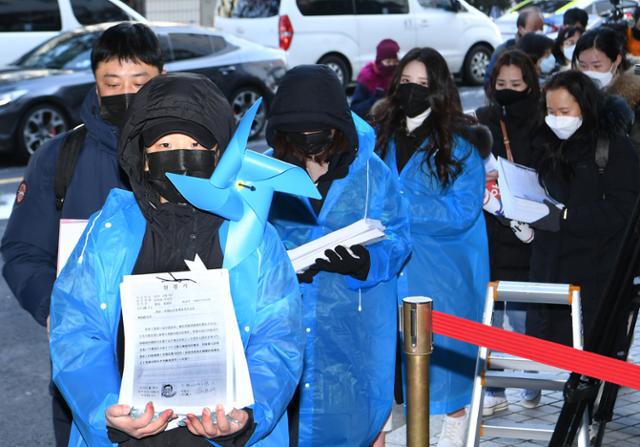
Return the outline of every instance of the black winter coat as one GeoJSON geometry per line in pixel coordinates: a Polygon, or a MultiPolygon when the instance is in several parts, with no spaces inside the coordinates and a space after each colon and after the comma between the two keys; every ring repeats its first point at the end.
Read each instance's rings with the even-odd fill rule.
{"type": "MultiPolygon", "coordinates": [[[[476,115],[480,123],[488,126],[493,137],[492,153],[497,157],[508,158],[499,121],[502,116],[505,123],[512,153],[515,162],[530,167],[532,162],[531,151],[531,142],[535,134],[536,124],[535,116],[538,110],[538,97],[531,95],[525,99],[505,108],[495,105],[484,106],[476,110],[476,115]]],[[[529,276],[529,266],[531,251],[531,246],[520,241],[509,227],[504,225],[492,214],[485,212],[485,217],[489,243],[490,269],[490,276],[491,280],[527,281],[529,276]]]]}
{"type": "MultiPolygon", "coordinates": [[[[599,174],[595,159],[595,141],[580,139],[580,132],[563,142],[555,137],[546,125],[541,128],[540,134],[533,143],[534,150],[543,150],[548,145],[562,145],[562,151],[566,156],[569,172],[559,168],[541,172],[541,179],[549,194],[567,207],[566,220],[561,220],[560,232],[549,232],[537,230],[532,249],[530,280],[539,282],[570,283],[581,287],[584,334],[588,334],[609,276],[616,259],[625,230],[640,190],[639,171],[640,164],[632,143],[621,128],[619,119],[629,111],[627,107],[618,97],[609,97],[601,115],[599,134],[610,138],[608,161],[605,171],[599,174]]],[[[555,306],[545,305],[531,308],[527,316],[527,334],[571,345],[571,325],[567,306],[555,306]]]]}

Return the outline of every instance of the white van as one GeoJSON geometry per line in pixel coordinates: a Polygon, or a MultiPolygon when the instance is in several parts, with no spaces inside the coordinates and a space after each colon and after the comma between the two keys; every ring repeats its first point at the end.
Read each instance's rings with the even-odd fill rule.
{"type": "Polygon", "coordinates": [[[279,47],[287,52],[289,66],[313,63],[324,63],[332,68],[345,85],[355,78],[365,64],[375,59],[375,47],[383,38],[392,38],[399,43],[402,55],[414,47],[434,47],[445,57],[452,73],[459,75],[468,83],[479,85],[483,83],[485,69],[494,48],[502,42],[499,30],[490,18],[463,0],[219,0],[215,27],[267,46],[279,47]]]}
{"type": "Polygon", "coordinates": [[[11,0],[9,1],[0,1],[0,59],[0,65],[5,65],[14,61],[36,46],[60,32],[74,29],[82,25],[90,25],[105,22],[112,22],[132,20],[145,22],[145,18],[134,10],[118,0],[11,0]]]}

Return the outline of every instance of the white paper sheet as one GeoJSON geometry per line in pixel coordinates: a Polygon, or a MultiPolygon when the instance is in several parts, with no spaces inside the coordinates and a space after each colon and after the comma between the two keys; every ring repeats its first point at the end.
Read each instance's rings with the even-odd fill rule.
{"type": "Polygon", "coordinates": [[[288,251],[289,257],[296,272],[301,272],[305,270],[314,263],[317,258],[326,258],[324,254],[325,250],[334,248],[339,245],[347,247],[354,245],[367,245],[385,239],[384,227],[379,220],[371,219],[362,219],[346,227],[340,229],[288,251]]]}
{"type": "Polygon", "coordinates": [[[253,404],[253,395],[246,361],[231,298],[228,271],[224,269],[199,271],[125,276],[121,285],[121,297],[125,336],[125,366],[122,381],[119,402],[130,405],[136,409],[144,409],[146,402],[153,401],[157,413],[170,408],[178,415],[201,414],[204,407],[212,408],[220,402],[227,412],[253,404]]]}
{"type": "Polygon", "coordinates": [[[87,224],[87,220],[79,219],[61,219],[59,226],[58,256],[57,263],[57,275],[59,275],[80,238],[87,224]]]}
{"type": "Polygon", "coordinates": [[[502,157],[498,157],[498,183],[500,190],[500,196],[503,207],[504,216],[509,219],[516,220],[521,222],[530,223],[540,219],[548,214],[548,208],[544,201],[547,200],[552,202],[559,208],[563,208],[563,205],[547,194],[538,181],[538,176],[536,171],[530,168],[510,162],[502,157]]]}

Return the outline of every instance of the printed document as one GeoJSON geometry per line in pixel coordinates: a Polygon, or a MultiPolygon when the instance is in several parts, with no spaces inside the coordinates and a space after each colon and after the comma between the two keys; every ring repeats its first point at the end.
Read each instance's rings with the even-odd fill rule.
{"type": "Polygon", "coordinates": [[[537,172],[531,168],[513,163],[499,156],[498,161],[498,183],[503,209],[504,216],[509,219],[527,223],[535,222],[548,214],[548,208],[544,201],[547,200],[554,204],[561,210],[564,206],[549,196],[539,183],[537,172]]]}
{"type": "Polygon", "coordinates": [[[191,272],[163,273],[124,276],[120,289],[125,336],[125,364],[119,399],[119,403],[130,405],[134,410],[143,410],[147,402],[152,401],[157,413],[171,408],[176,415],[201,414],[204,407],[214,408],[220,402],[227,412],[253,404],[253,394],[246,360],[231,297],[228,269],[200,270],[191,272]]]}

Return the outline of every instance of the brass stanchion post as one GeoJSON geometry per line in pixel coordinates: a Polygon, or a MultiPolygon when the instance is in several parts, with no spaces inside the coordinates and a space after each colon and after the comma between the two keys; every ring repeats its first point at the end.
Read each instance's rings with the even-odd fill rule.
{"type": "Polygon", "coordinates": [[[406,443],[408,447],[429,447],[429,358],[432,351],[432,299],[424,297],[408,297],[403,300],[403,323],[404,341],[403,345],[406,358],[407,392],[407,420],[406,443]]]}

